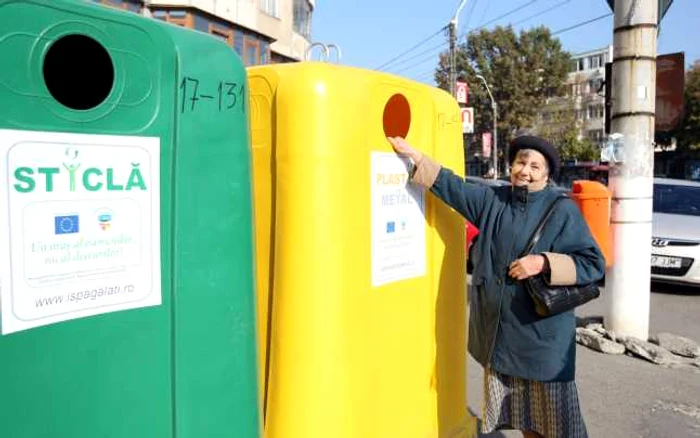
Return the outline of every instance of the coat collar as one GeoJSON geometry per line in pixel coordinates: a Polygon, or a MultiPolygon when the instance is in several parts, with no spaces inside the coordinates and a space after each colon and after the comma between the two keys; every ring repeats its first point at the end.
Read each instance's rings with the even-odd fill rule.
{"type": "Polygon", "coordinates": [[[548,186],[541,190],[534,192],[530,192],[527,187],[511,186],[511,199],[513,203],[526,205],[534,202],[538,200],[543,198],[549,190],[548,186]]]}

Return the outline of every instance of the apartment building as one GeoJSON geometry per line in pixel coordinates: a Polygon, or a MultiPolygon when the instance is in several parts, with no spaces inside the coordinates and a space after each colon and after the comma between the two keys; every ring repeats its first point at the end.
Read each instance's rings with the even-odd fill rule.
{"type": "Polygon", "coordinates": [[[573,55],[566,82],[567,90],[567,97],[553,99],[541,110],[538,122],[546,124],[556,119],[554,111],[573,111],[573,117],[579,130],[579,138],[587,137],[597,143],[602,142],[604,138],[605,118],[605,96],[604,92],[605,70],[605,64],[612,61],[613,54],[613,47],[611,46],[573,55]]]}
{"type": "Polygon", "coordinates": [[[312,18],[315,0],[91,0],[97,3],[127,10],[157,19],[211,34],[227,42],[238,54],[246,66],[263,64],[300,61],[304,59],[307,49],[311,43],[312,18]]]}

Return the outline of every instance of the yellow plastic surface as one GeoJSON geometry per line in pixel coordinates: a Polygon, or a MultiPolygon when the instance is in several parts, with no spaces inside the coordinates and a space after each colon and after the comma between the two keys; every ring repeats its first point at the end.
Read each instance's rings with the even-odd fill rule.
{"type": "Polygon", "coordinates": [[[426,192],[425,256],[426,270],[424,275],[372,287],[372,203],[371,152],[394,152],[385,137],[383,117],[386,102],[397,93],[407,98],[411,112],[407,140],[460,174],[464,166],[460,115],[456,101],[443,91],[390,75],[321,63],[296,63],[249,68],[256,227],[261,378],[265,408],[265,437],[270,438],[418,438],[471,436],[472,418],[468,415],[466,396],[466,329],[464,219],[426,192]]]}

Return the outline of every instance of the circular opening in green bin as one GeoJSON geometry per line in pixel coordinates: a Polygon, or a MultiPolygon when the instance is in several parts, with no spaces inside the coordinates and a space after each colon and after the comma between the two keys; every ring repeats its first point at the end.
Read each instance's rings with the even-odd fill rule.
{"type": "Polygon", "coordinates": [[[383,118],[383,126],[385,137],[406,137],[409,131],[411,120],[411,112],[410,105],[406,97],[401,94],[394,94],[387,102],[384,109],[383,118]]]}
{"type": "Polygon", "coordinates": [[[44,80],[48,90],[57,101],[68,108],[76,110],[88,110],[96,107],[106,100],[114,85],[114,67],[110,56],[106,49],[96,40],[87,36],[78,34],[71,34],[56,40],[49,48],[44,58],[43,71],[44,80]]]}

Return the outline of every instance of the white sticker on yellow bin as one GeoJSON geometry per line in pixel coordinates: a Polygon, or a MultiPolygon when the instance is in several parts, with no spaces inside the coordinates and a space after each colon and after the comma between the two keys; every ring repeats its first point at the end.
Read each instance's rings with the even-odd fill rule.
{"type": "Polygon", "coordinates": [[[371,201],[372,239],[372,286],[375,287],[402,280],[424,276],[426,272],[426,253],[425,190],[408,181],[407,159],[393,153],[371,152],[371,201]]]}
{"type": "Polygon", "coordinates": [[[160,249],[160,139],[151,137],[114,136],[9,130],[0,130],[0,148],[3,164],[0,168],[0,177],[3,203],[0,212],[0,270],[2,333],[6,334],[65,321],[101,314],[161,304],[160,249]]]}

